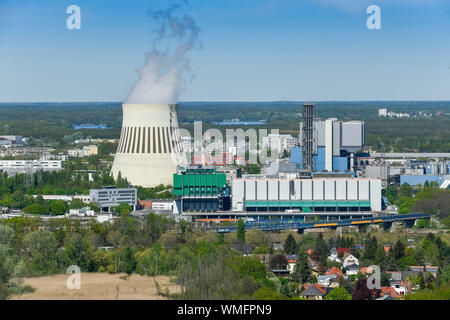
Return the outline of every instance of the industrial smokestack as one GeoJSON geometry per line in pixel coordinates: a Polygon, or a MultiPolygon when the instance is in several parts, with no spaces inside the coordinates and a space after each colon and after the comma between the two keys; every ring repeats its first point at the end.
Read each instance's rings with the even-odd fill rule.
{"type": "Polygon", "coordinates": [[[311,172],[314,168],[313,154],[314,150],[314,124],[313,120],[314,116],[314,103],[304,103],[302,109],[302,118],[303,124],[302,128],[303,132],[302,131],[302,136],[303,142],[302,140],[303,147],[302,152],[303,156],[302,165],[302,169],[307,172],[311,172]]]}

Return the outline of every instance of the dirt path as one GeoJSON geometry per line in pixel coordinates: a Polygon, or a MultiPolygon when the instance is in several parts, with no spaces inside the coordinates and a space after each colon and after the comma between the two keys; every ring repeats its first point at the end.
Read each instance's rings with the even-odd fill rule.
{"type": "Polygon", "coordinates": [[[81,273],[81,288],[70,290],[66,287],[66,282],[69,276],[65,274],[24,279],[24,284],[30,285],[37,290],[33,293],[15,296],[10,299],[15,300],[161,300],[166,298],[157,295],[155,280],[158,282],[160,287],[164,293],[167,287],[171,293],[176,293],[178,288],[174,283],[170,282],[170,277],[164,276],[151,277],[147,276],[133,275],[125,280],[121,279],[121,275],[102,273],[81,273]]]}

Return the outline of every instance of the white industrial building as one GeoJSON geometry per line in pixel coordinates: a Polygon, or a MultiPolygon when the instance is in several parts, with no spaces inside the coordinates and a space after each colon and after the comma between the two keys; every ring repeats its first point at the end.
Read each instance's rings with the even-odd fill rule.
{"type": "Polygon", "coordinates": [[[163,211],[171,211],[174,209],[175,201],[173,200],[153,200],[152,203],[152,210],[163,211]]]}
{"type": "Polygon", "coordinates": [[[385,108],[380,108],[382,109],[378,109],[378,116],[381,117],[386,117],[387,115],[387,109],[385,108]]]}
{"type": "Polygon", "coordinates": [[[0,170],[8,173],[9,174],[32,173],[40,170],[47,171],[55,171],[62,170],[62,160],[0,160],[0,170]]]}
{"type": "Polygon", "coordinates": [[[382,211],[381,190],[381,179],[376,179],[336,178],[302,179],[264,178],[238,178],[232,180],[232,207],[233,211],[284,211],[294,209],[304,212],[337,211],[382,211]]]}
{"type": "MultiPolygon", "coordinates": [[[[81,200],[82,202],[86,203],[86,204],[90,202],[90,200],[89,195],[73,195],[75,196],[69,195],[41,195],[44,200],[62,200],[67,202],[71,202],[75,199],[81,200]]],[[[37,195],[33,195],[34,198],[36,198],[39,196],[37,195]]]]}
{"type": "Polygon", "coordinates": [[[263,144],[263,148],[269,148],[272,150],[277,150],[281,152],[284,150],[290,151],[293,147],[295,147],[298,142],[297,138],[294,137],[290,135],[272,134],[268,134],[267,136],[262,139],[263,144]]]}

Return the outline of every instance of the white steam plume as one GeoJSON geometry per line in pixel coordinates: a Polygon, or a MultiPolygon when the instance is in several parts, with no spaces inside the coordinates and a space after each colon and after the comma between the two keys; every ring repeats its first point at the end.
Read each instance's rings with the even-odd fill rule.
{"type": "MultiPolygon", "coordinates": [[[[180,94],[186,87],[187,77],[192,74],[191,62],[186,55],[191,49],[200,48],[201,46],[198,39],[198,33],[200,29],[197,27],[193,18],[185,14],[181,16],[175,16],[174,14],[180,7],[179,3],[171,6],[166,10],[153,10],[149,11],[149,16],[158,23],[159,27],[156,31],[156,36],[153,41],[153,50],[146,53],[146,65],[139,70],[140,75],[140,79],[133,87],[129,96],[125,102],[129,104],[173,104],[178,102],[180,94]]],[[[186,5],[188,1],[183,1],[186,5]]]]}

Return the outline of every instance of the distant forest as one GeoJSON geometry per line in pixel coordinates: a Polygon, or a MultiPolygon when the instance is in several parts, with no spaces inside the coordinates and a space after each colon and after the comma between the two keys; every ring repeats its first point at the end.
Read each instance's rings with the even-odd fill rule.
{"type": "MultiPolygon", "coordinates": [[[[387,151],[408,151],[413,148],[425,152],[450,152],[450,102],[401,102],[380,101],[376,102],[316,102],[315,117],[322,118],[335,117],[342,120],[362,120],[366,122],[366,145],[387,151]],[[378,118],[378,108],[384,108],[397,113],[409,113],[412,117],[399,119],[378,118]],[[433,115],[427,118],[420,116],[418,112],[433,115]]],[[[109,103],[0,103],[0,134],[15,134],[36,139],[36,145],[58,145],[64,137],[80,131],[84,137],[103,138],[119,138],[122,116],[121,103],[113,102],[109,103]],[[105,124],[109,129],[89,129],[75,130],[72,125],[85,123],[105,124]]],[[[257,128],[278,129],[283,133],[298,134],[302,102],[279,101],[281,102],[183,102],[179,104],[178,115],[180,126],[192,131],[194,121],[203,121],[203,130],[214,127],[224,130],[233,126],[219,126],[213,123],[217,121],[236,119],[243,121],[265,120],[267,124],[242,127],[246,129],[252,127],[257,128]]]]}

